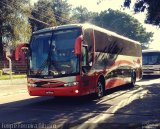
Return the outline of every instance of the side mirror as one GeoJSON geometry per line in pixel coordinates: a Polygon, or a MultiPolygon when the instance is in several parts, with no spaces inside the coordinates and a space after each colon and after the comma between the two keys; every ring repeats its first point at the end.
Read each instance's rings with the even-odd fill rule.
{"type": "Polygon", "coordinates": [[[22,43],[24,44],[20,44],[16,47],[15,54],[15,60],[19,61],[18,60],[20,59],[21,51],[25,54],[27,53],[28,49],[28,44],[26,43],[22,43]]]}
{"type": "Polygon", "coordinates": [[[77,37],[77,39],[75,41],[74,52],[76,55],[80,55],[81,53],[82,42],[83,40],[82,36],[81,36],[77,37]]]}

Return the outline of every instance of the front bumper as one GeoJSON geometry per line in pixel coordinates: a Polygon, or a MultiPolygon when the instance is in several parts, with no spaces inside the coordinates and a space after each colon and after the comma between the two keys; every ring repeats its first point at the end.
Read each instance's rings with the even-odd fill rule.
{"type": "Polygon", "coordinates": [[[63,87],[57,88],[59,87],[54,88],[50,88],[38,87],[28,87],[28,91],[31,96],[81,96],[89,94],[86,89],[83,89],[78,86],[74,86],[72,87],[63,87]]]}

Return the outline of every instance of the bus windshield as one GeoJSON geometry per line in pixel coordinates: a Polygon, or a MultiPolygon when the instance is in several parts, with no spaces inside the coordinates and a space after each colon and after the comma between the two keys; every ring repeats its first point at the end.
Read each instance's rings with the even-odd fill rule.
{"type": "Polygon", "coordinates": [[[156,65],[160,64],[160,53],[155,53],[151,52],[149,53],[143,53],[143,65],[156,65]]]}
{"type": "Polygon", "coordinates": [[[79,73],[79,60],[78,56],[74,54],[74,46],[76,38],[80,35],[81,35],[81,33],[80,29],[76,28],[76,29],[63,30],[59,30],[53,31],[49,33],[48,32],[39,34],[33,35],[32,40],[30,44],[30,49],[31,53],[29,61],[29,74],[32,75],[43,75],[56,76],[69,75],[79,73]]]}

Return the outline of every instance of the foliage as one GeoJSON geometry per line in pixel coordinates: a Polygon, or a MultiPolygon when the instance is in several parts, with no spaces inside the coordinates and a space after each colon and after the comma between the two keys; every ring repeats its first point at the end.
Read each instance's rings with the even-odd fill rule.
{"type": "Polygon", "coordinates": [[[71,21],[69,20],[68,20],[70,13],[71,7],[72,6],[68,4],[66,0],[39,0],[34,6],[32,9],[32,17],[36,19],[31,19],[31,24],[33,28],[33,31],[48,27],[49,26],[55,26],[68,23],[71,21]]]}
{"type": "Polygon", "coordinates": [[[86,22],[90,22],[94,19],[92,18],[98,15],[97,13],[89,12],[86,7],[79,6],[79,7],[74,8],[72,12],[73,14],[72,18],[76,20],[77,22],[82,23],[86,22]]]}
{"type": "Polygon", "coordinates": [[[85,22],[89,22],[95,24],[99,26],[115,32],[119,34],[134,40],[138,41],[143,44],[142,45],[143,47],[147,47],[149,43],[152,39],[153,35],[154,34],[150,32],[146,32],[146,30],[138,20],[137,20],[131,16],[125,13],[123,13],[119,11],[115,11],[111,9],[104,11],[99,14],[91,12],[88,11],[87,8],[81,6],[76,8],[73,11],[73,17],[77,19],[81,23],[85,22]]]}
{"type": "Polygon", "coordinates": [[[66,1],[68,0],[52,0],[52,6],[53,12],[56,18],[57,24],[59,25],[69,23],[71,22],[70,19],[71,5],[66,1]]]}
{"type": "Polygon", "coordinates": [[[139,20],[137,20],[131,16],[125,13],[119,12],[121,11],[115,11],[110,9],[105,11],[104,11],[99,14],[100,15],[94,18],[94,23],[97,25],[107,29],[115,32],[122,35],[134,40],[138,41],[142,43],[142,46],[147,46],[149,42],[149,41],[153,40],[151,38],[153,37],[153,33],[149,32],[146,32],[146,30],[142,25],[142,24],[137,21],[139,20]]]}
{"type": "MultiPolygon", "coordinates": [[[[143,11],[147,10],[147,14],[146,16],[145,23],[151,24],[155,25],[160,26],[160,0],[136,0],[136,3],[134,5],[134,12],[136,13],[141,12],[145,12],[143,11]]],[[[123,5],[125,7],[130,8],[131,2],[133,2],[133,0],[124,0],[123,5]]],[[[97,0],[97,4],[98,4],[104,1],[105,0],[97,0]]]]}
{"type": "MultiPolygon", "coordinates": [[[[147,14],[145,22],[151,24],[157,25],[160,26],[160,0],[137,0],[135,4],[134,9],[135,13],[142,12],[146,11],[145,10],[145,9],[147,10],[147,14]]],[[[131,3],[131,0],[124,0],[124,7],[129,7],[131,3]]]]}
{"type": "Polygon", "coordinates": [[[29,39],[31,34],[31,27],[29,23],[28,22],[28,17],[30,14],[29,6],[28,1],[29,0],[1,0],[0,7],[0,42],[1,54],[3,51],[3,45],[7,47],[14,47],[17,43],[22,42],[28,42],[29,39]]]}
{"type": "Polygon", "coordinates": [[[37,20],[31,20],[31,23],[33,31],[37,30],[50,26],[56,26],[56,20],[55,16],[53,12],[52,5],[51,1],[45,0],[39,0],[34,6],[32,9],[32,17],[36,19],[38,19],[38,21],[43,21],[43,22],[48,24],[44,24],[41,22],[37,22],[37,20]]]}

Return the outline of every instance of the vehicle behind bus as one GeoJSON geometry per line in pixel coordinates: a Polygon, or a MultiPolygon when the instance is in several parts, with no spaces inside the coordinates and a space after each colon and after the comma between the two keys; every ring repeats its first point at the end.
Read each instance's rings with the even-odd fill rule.
{"type": "Polygon", "coordinates": [[[160,75],[160,50],[148,49],[147,50],[143,50],[142,52],[143,62],[143,73],[144,77],[146,75],[160,75]]]}

